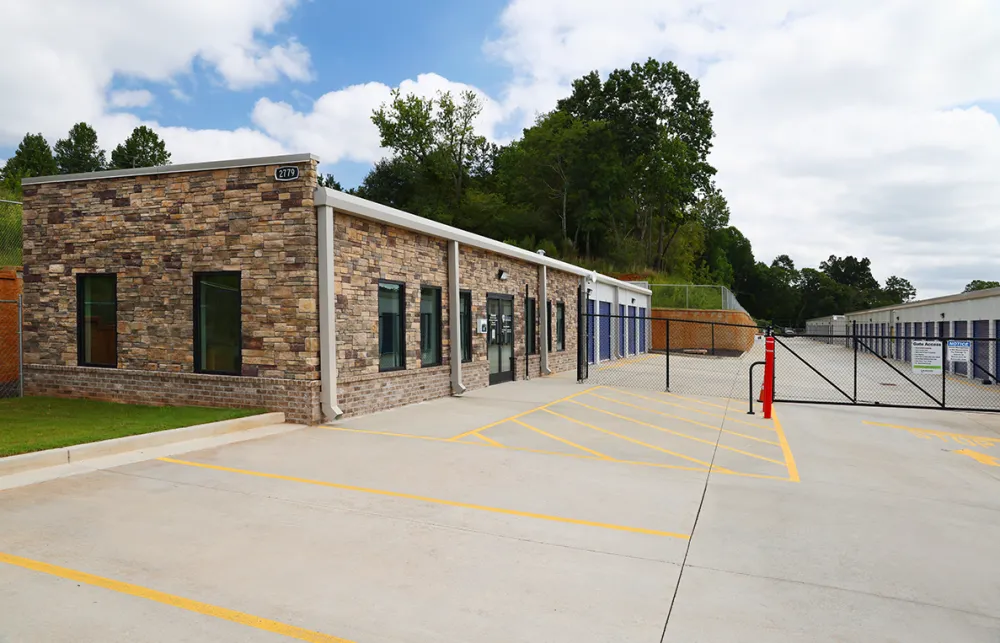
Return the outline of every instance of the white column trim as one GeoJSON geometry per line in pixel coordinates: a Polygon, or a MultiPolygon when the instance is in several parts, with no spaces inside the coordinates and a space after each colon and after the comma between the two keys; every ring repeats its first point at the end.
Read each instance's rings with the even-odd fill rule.
{"type": "Polygon", "coordinates": [[[334,212],[332,206],[316,206],[318,225],[318,266],[319,300],[320,361],[321,377],[321,410],[328,421],[340,418],[343,414],[337,403],[337,377],[335,309],[334,264],[334,212]]]}
{"type": "MultiPolygon", "coordinates": [[[[452,391],[452,395],[461,395],[467,390],[462,381],[461,330],[460,303],[460,269],[459,260],[460,250],[458,241],[448,241],[449,316],[450,344],[450,368],[452,391]]],[[[473,323],[470,318],[469,323],[473,323]]]]}

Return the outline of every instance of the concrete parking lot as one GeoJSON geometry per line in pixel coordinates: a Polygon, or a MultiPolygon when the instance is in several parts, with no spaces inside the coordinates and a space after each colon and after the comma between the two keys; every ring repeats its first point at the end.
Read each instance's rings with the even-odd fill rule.
{"type": "Polygon", "coordinates": [[[547,641],[1000,641],[1000,418],[934,411],[779,405],[775,422],[747,415],[745,398],[708,397],[606,385],[581,385],[566,376],[509,384],[450,398],[235,444],[93,471],[0,492],[0,641],[547,641]]]}

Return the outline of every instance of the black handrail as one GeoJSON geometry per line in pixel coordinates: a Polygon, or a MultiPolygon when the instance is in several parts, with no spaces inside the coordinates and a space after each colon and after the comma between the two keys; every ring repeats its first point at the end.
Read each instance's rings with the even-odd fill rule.
{"type": "Polygon", "coordinates": [[[765,365],[765,361],[758,361],[751,364],[749,370],[749,406],[748,415],[754,415],[753,404],[753,371],[755,366],[761,365],[765,365]]]}

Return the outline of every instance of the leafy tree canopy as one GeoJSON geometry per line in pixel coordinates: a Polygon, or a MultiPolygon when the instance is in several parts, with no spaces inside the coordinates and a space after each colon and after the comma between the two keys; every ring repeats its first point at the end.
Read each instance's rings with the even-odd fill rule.
{"type": "Polygon", "coordinates": [[[986,281],[976,279],[967,284],[963,292],[970,292],[994,288],[1000,288],[1000,282],[996,281],[986,281]]]}
{"type": "Polygon", "coordinates": [[[70,130],[67,138],[58,140],[55,145],[54,159],[60,173],[64,174],[89,172],[98,171],[106,169],[107,164],[104,150],[99,148],[97,133],[90,125],[84,122],[76,123],[70,130]]]}
{"type": "Polygon", "coordinates": [[[142,125],[135,128],[128,138],[113,150],[111,156],[111,166],[115,169],[121,169],[162,166],[170,164],[170,154],[167,150],[164,141],[151,129],[142,125]]]}

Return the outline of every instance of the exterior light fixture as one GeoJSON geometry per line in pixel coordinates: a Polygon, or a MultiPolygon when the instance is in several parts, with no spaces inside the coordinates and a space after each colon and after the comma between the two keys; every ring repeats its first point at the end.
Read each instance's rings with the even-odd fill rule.
{"type": "Polygon", "coordinates": [[[940,315],[940,316],[943,320],[945,318],[945,314],[943,311],[940,315]]]}
{"type": "Polygon", "coordinates": [[[636,299],[634,298],[635,297],[631,298],[631,303],[634,304],[636,303],[636,299]]]}
{"type": "Polygon", "coordinates": [[[500,269],[497,276],[499,280],[504,281],[508,280],[510,275],[509,274],[506,270],[500,269]]]}
{"type": "Polygon", "coordinates": [[[536,251],[538,255],[545,256],[546,254],[545,250],[543,249],[539,249],[536,251]]]}

